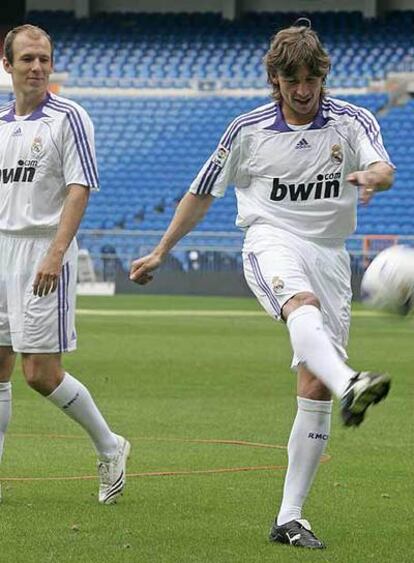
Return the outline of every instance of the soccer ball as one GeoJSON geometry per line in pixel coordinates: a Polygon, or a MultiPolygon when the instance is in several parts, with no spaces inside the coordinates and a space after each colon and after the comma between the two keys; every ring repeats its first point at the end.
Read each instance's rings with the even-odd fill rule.
{"type": "Polygon", "coordinates": [[[368,267],[363,277],[361,285],[361,295],[363,300],[367,305],[376,309],[385,310],[402,315],[408,314],[414,305],[414,249],[408,247],[396,245],[388,248],[379,253],[373,260],[368,267]]]}

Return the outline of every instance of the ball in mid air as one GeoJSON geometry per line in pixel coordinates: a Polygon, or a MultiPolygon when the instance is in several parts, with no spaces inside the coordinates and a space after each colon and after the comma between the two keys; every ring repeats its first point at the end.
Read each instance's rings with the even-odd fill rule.
{"type": "Polygon", "coordinates": [[[376,309],[384,310],[403,315],[408,314],[414,306],[414,249],[406,246],[395,245],[382,251],[375,257],[366,270],[362,279],[361,288],[361,293],[363,301],[369,306],[376,309]]]}

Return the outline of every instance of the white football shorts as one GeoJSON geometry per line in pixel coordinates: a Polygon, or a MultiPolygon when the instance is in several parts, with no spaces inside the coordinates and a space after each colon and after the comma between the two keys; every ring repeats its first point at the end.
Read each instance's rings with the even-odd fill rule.
{"type": "Polygon", "coordinates": [[[76,349],[75,315],[78,247],[74,239],[64,257],[62,270],[56,291],[41,297],[33,295],[33,284],[39,263],[43,258],[52,240],[51,236],[17,236],[0,233],[0,346],[11,346],[15,352],[30,353],[59,353],[76,349]]]}
{"type": "MultiPolygon", "coordinates": [[[[293,296],[302,292],[311,292],[320,300],[325,329],[341,358],[347,361],[346,347],[348,343],[352,294],[350,261],[348,253],[343,246],[333,246],[317,244],[268,225],[252,225],[247,231],[243,248],[244,275],[250,288],[268,314],[277,320],[281,319],[281,308],[293,296]]],[[[294,356],[291,367],[296,367],[299,361],[294,356]]]]}

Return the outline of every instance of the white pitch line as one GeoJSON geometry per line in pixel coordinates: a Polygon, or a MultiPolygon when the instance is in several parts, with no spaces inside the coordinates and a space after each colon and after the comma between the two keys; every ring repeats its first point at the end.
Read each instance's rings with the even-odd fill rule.
{"type": "MultiPolygon", "coordinates": [[[[267,316],[265,312],[259,311],[231,310],[154,310],[150,309],[146,310],[139,309],[135,310],[101,309],[77,309],[77,314],[85,316],[95,316],[118,317],[118,316],[131,317],[192,317],[196,316],[201,317],[263,317],[267,316]]],[[[377,311],[363,310],[365,311],[354,311],[352,314],[353,317],[376,317],[389,316],[388,314],[377,311]]]]}

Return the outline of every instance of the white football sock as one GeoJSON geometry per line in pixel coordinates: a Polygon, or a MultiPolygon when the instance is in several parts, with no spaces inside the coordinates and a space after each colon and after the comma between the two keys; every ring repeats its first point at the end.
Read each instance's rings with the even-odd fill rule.
{"type": "Polygon", "coordinates": [[[107,460],[111,458],[115,452],[118,446],[118,439],[111,431],[109,427],[92,398],[87,388],[78,380],[66,372],[61,383],[47,398],[71,418],[80,424],[90,436],[94,444],[100,459],[107,460]]]}
{"type": "Polygon", "coordinates": [[[287,322],[292,347],[300,362],[304,363],[309,370],[334,394],[338,397],[342,396],[350,381],[356,372],[346,365],[338,354],[324,328],[322,315],[318,308],[312,305],[303,305],[292,312],[289,316],[287,322]]]}
{"type": "Polygon", "coordinates": [[[292,520],[301,519],[302,506],[305,501],[320,463],[320,459],[325,450],[329,435],[332,406],[332,401],[317,401],[298,397],[298,411],[292,429],[288,444],[288,469],[286,473],[282,504],[277,519],[277,524],[281,525],[292,520]]]}
{"type": "Polygon", "coordinates": [[[12,408],[12,391],[11,382],[0,382],[0,463],[2,458],[4,445],[5,434],[9,423],[11,418],[12,408]]]}

